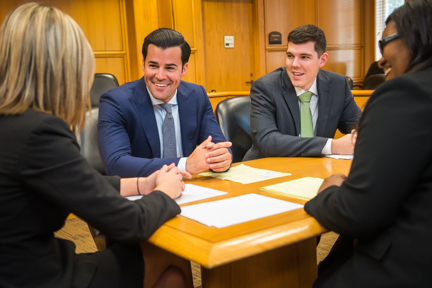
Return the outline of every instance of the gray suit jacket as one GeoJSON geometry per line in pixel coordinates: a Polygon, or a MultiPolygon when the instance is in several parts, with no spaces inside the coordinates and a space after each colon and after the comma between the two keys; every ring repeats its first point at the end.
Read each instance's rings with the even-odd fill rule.
{"type": "Polygon", "coordinates": [[[314,156],[322,156],[321,152],[329,137],[333,138],[337,128],[343,133],[349,133],[356,123],[361,114],[361,111],[354,100],[345,77],[339,74],[323,70],[319,71],[317,78],[318,102],[318,117],[316,127],[316,137],[308,138],[298,137],[300,130],[300,112],[298,100],[295,90],[286,72],[286,68],[282,67],[260,78],[253,83],[251,90],[251,130],[253,141],[252,147],[246,154],[243,161],[267,157],[314,156]]]}

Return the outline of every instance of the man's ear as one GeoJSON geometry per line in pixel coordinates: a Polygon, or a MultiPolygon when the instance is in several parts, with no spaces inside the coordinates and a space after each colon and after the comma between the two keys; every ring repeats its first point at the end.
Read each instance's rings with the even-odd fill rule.
{"type": "Polygon", "coordinates": [[[188,69],[188,63],[185,63],[182,68],[181,78],[182,76],[183,78],[186,74],[188,69]]]}
{"type": "Polygon", "coordinates": [[[324,66],[327,63],[328,59],[328,55],[326,52],[322,54],[320,58],[320,68],[324,66]]]}

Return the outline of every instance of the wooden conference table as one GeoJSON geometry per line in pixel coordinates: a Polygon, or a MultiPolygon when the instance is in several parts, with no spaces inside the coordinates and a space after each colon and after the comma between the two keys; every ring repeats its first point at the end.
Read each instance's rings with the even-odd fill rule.
{"type": "MultiPolygon", "coordinates": [[[[200,264],[202,268],[202,288],[225,287],[311,287],[317,275],[316,250],[316,236],[327,231],[302,209],[292,211],[279,214],[220,229],[206,226],[182,216],[178,216],[168,221],[155,232],[148,240],[152,244],[183,258],[200,264]]],[[[220,180],[210,177],[196,176],[186,182],[227,192],[229,194],[187,204],[184,206],[254,193],[302,204],[306,201],[260,191],[261,187],[308,176],[325,178],[333,174],[340,173],[348,174],[352,160],[339,160],[328,158],[268,158],[242,162],[251,167],[289,173],[293,175],[249,184],[242,184],[225,180],[220,180]]]]}

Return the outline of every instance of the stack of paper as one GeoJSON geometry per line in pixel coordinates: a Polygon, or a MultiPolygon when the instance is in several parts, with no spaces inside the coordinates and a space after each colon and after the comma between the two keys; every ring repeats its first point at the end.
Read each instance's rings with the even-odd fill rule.
{"type": "Polygon", "coordinates": [[[288,176],[292,174],[286,173],[278,172],[250,167],[243,164],[241,164],[235,167],[232,167],[226,172],[221,173],[205,172],[199,174],[199,175],[212,177],[224,180],[229,180],[234,182],[238,182],[244,184],[248,184],[260,181],[265,181],[274,178],[288,176]]]}
{"type": "Polygon", "coordinates": [[[248,194],[240,196],[221,200],[182,207],[181,215],[209,226],[220,228],[253,220],[281,213],[304,207],[302,205],[256,194],[248,194]]]}
{"type": "MultiPolygon", "coordinates": [[[[175,200],[178,205],[179,205],[196,201],[214,197],[227,194],[227,192],[225,192],[217,190],[199,186],[191,184],[185,184],[185,189],[182,194],[184,194],[182,196],[176,199],[175,200]]],[[[135,195],[137,196],[131,196],[125,197],[129,200],[134,201],[142,198],[144,196],[140,195],[135,195]]]]}
{"type": "Polygon", "coordinates": [[[301,199],[309,200],[316,196],[319,188],[323,182],[323,179],[319,178],[307,177],[298,179],[264,187],[259,190],[265,191],[301,199]]]}
{"type": "Polygon", "coordinates": [[[344,159],[351,160],[353,159],[353,155],[347,155],[331,154],[326,154],[323,156],[336,159],[344,159]]]}

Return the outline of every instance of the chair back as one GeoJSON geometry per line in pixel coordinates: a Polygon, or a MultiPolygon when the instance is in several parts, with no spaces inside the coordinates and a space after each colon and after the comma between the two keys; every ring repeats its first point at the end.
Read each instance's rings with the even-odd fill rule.
{"type": "MultiPolygon", "coordinates": [[[[378,61],[376,61],[372,63],[368,69],[368,70],[364,78],[364,81],[366,81],[366,79],[372,75],[379,74],[384,74],[384,70],[378,66],[378,61]]],[[[364,89],[362,90],[367,90],[365,89],[364,89]]]]}
{"type": "Polygon", "coordinates": [[[365,79],[363,85],[362,89],[365,90],[374,90],[381,84],[385,81],[385,74],[374,74],[365,79]]]}
{"type": "Polygon", "coordinates": [[[96,73],[95,76],[93,84],[90,91],[91,105],[93,107],[98,107],[99,105],[99,99],[102,94],[110,90],[119,86],[119,84],[115,76],[111,74],[107,73],[96,73]]]}
{"type": "Polygon", "coordinates": [[[351,77],[347,76],[346,77],[348,84],[349,88],[352,90],[353,90],[354,84],[353,79],[351,77]]]}
{"type": "Polygon", "coordinates": [[[84,128],[82,132],[78,136],[77,134],[78,141],[81,147],[81,153],[87,160],[93,168],[103,175],[107,175],[101,159],[99,152],[97,140],[97,129],[99,108],[96,107],[91,109],[91,119],[89,111],[86,112],[86,119],[84,128]]]}
{"type": "Polygon", "coordinates": [[[215,110],[216,118],[226,139],[232,142],[233,162],[241,162],[246,152],[252,147],[252,139],[250,125],[250,119],[251,101],[249,96],[240,96],[238,97],[230,98],[222,101],[218,104],[215,110]]]}

